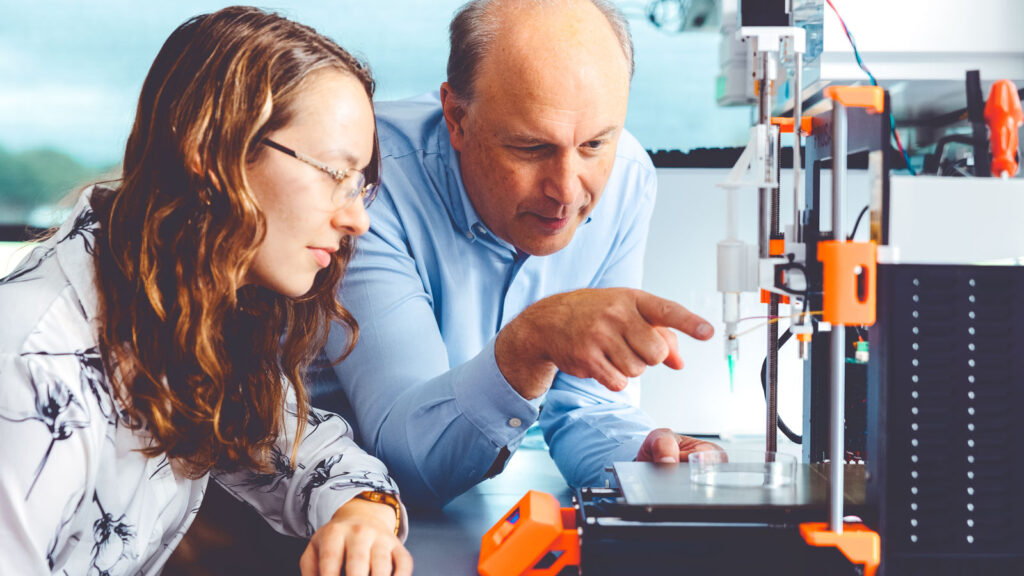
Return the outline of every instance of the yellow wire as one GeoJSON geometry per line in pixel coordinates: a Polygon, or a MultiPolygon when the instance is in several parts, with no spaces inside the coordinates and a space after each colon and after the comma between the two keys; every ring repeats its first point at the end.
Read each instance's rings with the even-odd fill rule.
{"type": "Polygon", "coordinates": [[[809,316],[822,315],[824,311],[813,311],[809,312],[803,312],[789,316],[781,316],[747,329],[734,335],[730,335],[730,339],[737,339],[740,337],[767,326],[778,322],[784,319],[789,319],[794,320],[799,317],[804,316],[809,316]]]}

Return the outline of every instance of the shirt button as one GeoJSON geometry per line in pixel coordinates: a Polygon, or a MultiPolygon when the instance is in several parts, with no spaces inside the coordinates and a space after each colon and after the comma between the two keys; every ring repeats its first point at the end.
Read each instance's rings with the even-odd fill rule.
{"type": "Polygon", "coordinates": [[[508,425],[515,428],[521,427],[522,423],[521,419],[515,417],[508,419],[508,425]]]}
{"type": "Polygon", "coordinates": [[[474,236],[472,232],[468,231],[465,233],[465,237],[470,240],[474,239],[474,236]]]}

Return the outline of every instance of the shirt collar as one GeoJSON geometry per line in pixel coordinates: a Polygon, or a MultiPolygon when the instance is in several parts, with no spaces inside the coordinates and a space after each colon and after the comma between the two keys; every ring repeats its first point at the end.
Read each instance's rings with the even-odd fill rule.
{"type": "Polygon", "coordinates": [[[88,320],[97,318],[98,297],[95,281],[95,265],[96,233],[99,227],[95,214],[92,209],[90,202],[94,187],[89,187],[81,194],[69,218],[65,220],[54,237],[56,255],[59,263],[70,284],[75,291],[88,320]]]}
{"type": "Polygon", "coordinates": [[[447,193],[442,195],[445,203],[452,216],[452,222],[461,235],[472,241],[479,239],[488,239],[511,251],[516,252],[515,247],[511,244],[493,234],[476,211],[468,195],[462,178],[459,157],[450,142],[450,136],[442,114],[438,124],[436,135],[438,148],[448,177],[447,193]]]}

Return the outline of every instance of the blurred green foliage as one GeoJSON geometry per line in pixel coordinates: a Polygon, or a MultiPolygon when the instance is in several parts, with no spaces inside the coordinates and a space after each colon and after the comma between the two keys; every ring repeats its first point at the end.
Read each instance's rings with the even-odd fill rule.
{"type": "Polygon", "coordinates": [[[52,149],[39,149],[13,153],[0,149],[0,220],[10,223],[23,222],[32,209],[55,204],[69,193],[111,172],[111,167],[99,168],[83,165],[64,152],[52,149]]]}

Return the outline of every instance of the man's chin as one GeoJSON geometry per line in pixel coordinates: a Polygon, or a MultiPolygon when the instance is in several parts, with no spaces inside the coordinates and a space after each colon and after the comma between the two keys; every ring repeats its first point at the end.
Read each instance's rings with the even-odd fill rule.
{"type": "Polygon", "coordinates": [[[567,230],[555,235],[534,235],[515,244],[517,249],[532,256],[545,256],[553,254],[565,248],[570,242],[574,234],[575,228],[567,230]]]}

